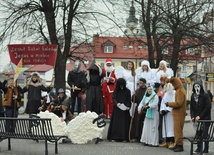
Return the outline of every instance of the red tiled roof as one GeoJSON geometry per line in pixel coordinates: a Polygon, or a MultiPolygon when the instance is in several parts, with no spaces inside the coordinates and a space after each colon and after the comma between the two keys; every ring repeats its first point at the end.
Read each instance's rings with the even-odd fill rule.
{"type": "Polygon", "coordinates": [[[94,41],[93,39],[94,47],[94,57],[97,58],[109,58],[107,57],[115,58],[119,58],[124,59],[131,58],[135,59],[136,58],[148,58],[148,51],[146,47],[144,42],[146,42],[146,38],[140,38],[142,39],[136,38],[118,37],[110,37],[104,36],[94,35],[94,41]],[[112,42],[115,46],[113,52],[114,53],[104,53],[104,49],[103,44],[107,42],[108,41],[112,42]]]}

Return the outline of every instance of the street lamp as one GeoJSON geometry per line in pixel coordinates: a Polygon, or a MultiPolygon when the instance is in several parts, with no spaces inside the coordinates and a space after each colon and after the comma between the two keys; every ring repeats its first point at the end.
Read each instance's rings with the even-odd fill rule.
{"type": "Polygon", "coordinates": [[[200,55],[200,50],[198,49],[195,50],[196,62],[196,82],[198,79],[198,59],[200,55]]]}

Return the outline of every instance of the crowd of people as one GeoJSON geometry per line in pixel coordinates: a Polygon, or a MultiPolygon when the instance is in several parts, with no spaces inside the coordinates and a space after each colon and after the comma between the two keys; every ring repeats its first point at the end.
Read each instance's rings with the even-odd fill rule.
{"type": "MultiPolygon", "coordinates": [[[[0,86],[4,93],[4,98],[3,105],[5,109],[5,117],[18,117],[18,112],[21,95],[27,92],[27,104],[25,112],[28,114],[37,114],[41,111],[48,111],[54,113],[67,123],[74,118],[75,106],[77,103],[77,114],[83,112],[82,101],[82,94],[86,92],[86,111],[96,112],[98,115],[103,114],[110,119],[110,123],[108,131],[107,139],[113,142],[142,142],[145,146],[164,147],[171,149],[175,152],[183,152],[183,130],[186,113],[186,92],[179,78],[174,77],[172,70],[167,67],[167,61],[161,60],[157,69],[151,69],[148,60],[143,60],[140,67],[136,69],[132,61],[127,61],[127,65],[124,67],[123,71],[119,71],[121,75],[117,77],[118,68],[113,66],[112,58],[108,58],[105,62],[105,66],[102,69],[94,60],[86,71],[81,70],[81,60],[75,60],[74,69],[70,71],[67,78],[67,82],[70,87],[71,97],[67,96],[63,88],[59,88],[57,92],[57,97],[51,96],[49,92],[52,90],[53,86],[46,87],[41,81],[39,74],[35,72],[31,75],[31,79],[23,89],[16,84],[12,78],[7,78],[0,86]]],[[[191,99],[190,109],[191,115],[191,121],[195,123],[201,119],[211,119],[211,97],[203,88],[201,82],[196,82],[193,87],[193,93],[191,99]]],[[[7,132],[14,132],[15,124],[12,122],[7,122],[7,132]]],[[[205,143],[204,153],[208,153],[209,144],[205,143]]],[[[199,144],[196,153],[202,149],[199,144]]],[[[209,129],[209,124],[207,124],[206,129],[209,129]]]]}

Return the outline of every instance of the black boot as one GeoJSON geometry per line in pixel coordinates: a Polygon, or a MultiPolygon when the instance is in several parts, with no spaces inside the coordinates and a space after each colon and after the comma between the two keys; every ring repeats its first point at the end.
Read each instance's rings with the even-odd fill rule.
{"type": "Polygon", "coordinates": [[[209,153],[208,149],[209,151],[209,142],[205,142],[205,146],[203,152],[204,153],[209,153]]]}
{"type": "Polygon", "coordinates": [[[177,146],[174,150],[174,152],[180,152],[184,151],[183,146],[184,145],[177,145],[177,146]]]}

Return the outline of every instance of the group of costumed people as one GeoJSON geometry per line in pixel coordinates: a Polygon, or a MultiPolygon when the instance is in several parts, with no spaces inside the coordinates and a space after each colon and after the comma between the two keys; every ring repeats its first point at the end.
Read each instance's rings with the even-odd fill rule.
{"type": "MultiPolygon", "coordinates": [[[[151,69],[148,60],[143,60],[140,67],[135,69],[133,61],[128,61],[125,68],[121,66],[113,67],[112,58],[106,59],[105,65],[102,69],[94,60],[86,71],[81,70],[81,60],[76,60],[74,64],[74,69],[69,72],[67,79],[71,92],[71,97],[67,96],[63,88],[58,89],[57,96],[51,95],[52,84],[46,88],[41,81],[38,73],[33,73],[30,82],[23,88],[13,84],[4,88],[5,82],[0,85],[5,94],[5,102],[3,104],[6,110],[6,117],[18,117],[18,107],[16,104],[20,99],[20,95],[28,91],[28,100],[26,110],[26,114],[39,114],[43,118],[51,118],[55,125],[59,124],[56,130],[63,134],[67,135],[73,143],[83,144],[97,137],[98,143],[102,138],[102,134],[105,124],[103,117],[110,118],[110,124],[108,130],[107,139],[111,141],[128,142],[140,142],[146,145],[167,147],[175,152],[179,152],[183,151],[183,130],[186,113],[186,92],[179,78],[173,77],[173,71],[167,67],[167,61],[161,60],[157,69],[151,69]],[[87,112],[83,112],[82,101],[83,94],[86,94],[85,104],[87,112]],[[78,115],[74,117],[75,106],[77,103],[77,111],[78,115]],[[11,93],[16,95],[11,99],[11,93]],[[83,137],[80,133],[86,133],[83,137]],[[15,108],[15,112],[10,110],[15,108]],[[16,114],[11,116],[11,113],[16,114]],[[6,102],[8,100],[10,104],[6,102]]],[[[191,114],[191,121],[196,121],[200,119],[194,112],[198,107],[191,103],[192,107],[191,114]]],[[[192,97],[192,100],[199,101],[200,95],[192,97]]],[[[9,123],[9,130],[14,129],[14,123],[9,123]]],[[[197,150],[201,150],[200,145],[197,150]]],[[[207,142],[205,147],[208,148],[207,142]]]]}

